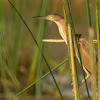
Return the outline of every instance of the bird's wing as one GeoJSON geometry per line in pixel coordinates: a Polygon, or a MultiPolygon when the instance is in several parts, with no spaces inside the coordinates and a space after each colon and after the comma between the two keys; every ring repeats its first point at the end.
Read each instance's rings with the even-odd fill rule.
{"type": "MultiPolygon", "coordinates": [[[[89,41],[85,36],[81,34],[77,34],[78,45],[79,47],[80,52],[83,65],[90,71],[91,69],[91,63],[90,50],[90,46],[89,41]]],[[[94,51],[94,60],[96,64],[97,62],[97,57],[95,49],[94,51]]]]}

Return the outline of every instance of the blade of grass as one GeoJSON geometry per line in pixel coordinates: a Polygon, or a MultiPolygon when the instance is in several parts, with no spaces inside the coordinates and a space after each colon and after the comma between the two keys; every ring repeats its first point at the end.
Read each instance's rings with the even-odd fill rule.
{"type": "Polygon", "coordinates": [[[36,44],[39,49],[39,51],[40,51],[42,55],[44,60],[45,60],[47,66],[54,81],[60,95],[62,100],[64,100],[58,85],[51,70],[51,68],[50,68],[48,63],[42,51],[41,50],[41,49],[34,36],[28,26],[24,20],[15,7],[10,1],[11,0],[8,0],[11,5],[19,16],[20,17],[27,28],[30,34],[34,40],[36,44]]]}
{"type": "MultiPolygon", "coordinates": [[[[48,72],[36,81],[31,84],[21,91],[14,96],[15,97],[9,98],[9,100],[13,100],[13,99],[21,94],[31,87],[39,81],[43,79],[45,77],[50,74],[50,71],[49,72],[48,72]]],[[[67,60],[65,60],[62,62],[54,68],[51,70],[52,71],[56,70],[57,68],[64,64],[67,60]]]]}
{"type": "Polygon", "coordinates": [[[69,11],[69,15],[71,27],[73,29],[74,37],[75,35],[75,40],[78,51],[78,53],[79,57],[82,70],[83,76],[85,80],[85,83],[88,96],[88,99],[90,99],[90,97],[87,84],[85,77],[85,74],[83,69],[81,57],[80,53],[77,42],[76,33],[74,27],[73,20],[72,20],[71,7],[71,1],[69,0],[67,0],[68,7],[69,11]]]}
{"type": "Polygon", "coordinates": [[[7,86],[4,86],[5,90],[6,89],[7,98],[8,100],[9,94],[10,92],[6,83],[7,83],[7,80],[6,76],[8,75],[10,77],[14,84],[16,91],[18,91],[19,87],[19,83],[12,69],[14,68],[12,68],[13,66],[10,57],[8,53],[7,47],[5,41],[5,35],[1,33],[0,34],[0,58],[1,70],[5,70],[4,71],[2,74],[2,75],[6,80],[6,81],[4,80],[5,83],[3,84],[7,86]]]}
{"type": "Polygon", "coordinates": [[[98,100],[100,100],[100,29],[99,24],[100,26],[99,21],[98,8],[98,0],[95,0],[95,7],[96,21],[96,29],[97,33],[98,47],[98,100]]]}
{"type": "Polygon", "coordinates": [[[0,54],[0,64],[1,72],[0,70],[1,74],[2,82],[4,88],[4,92],[5,96],[7,99],[8,100],[10,91],[7,85],[7,82],[6,71],[4,67],[6,66],[5,63],[5,62],[1,55],[1,51],[0,54]]]}
{"type": "Polygon", "coordinates": [[[8,100],[9,96],[9,93],[10,91],[7,85],[7,78],[6,75],[7,77],[6,72],[5,65],[6,67],[5,58],[4,60],[5,56],[4,58],[5,50],[3,43],[5,39],[4,40],[3,35],[4,34],[0,33],[0,67],[1,71],[0,69],[1,74],[2,82],[4,88],[4,92],[5,96],[7,99],[8,100]]]}
{"type": "Polygon", "coordinates": [[[6,70],[9,71],[9,74],[16,88],[18,89],[19,85],[19,83],[16,77],[14,72],[13,71],[13,66],[12,61],[10,57],[7,49],[6,44],[4,40],[6,40],[4,38],[5,36],[1,33],[0,32],[0,36],[2,39],[1,44],[3,47],[1,48],[5,50],[4,51],[3,53],[5,60],[4,58],[5,62],[9,63],[8,64],[8,67],[6,67],[6,70]]]}
{"type": "Polygon", "coordinates": [[[4,17],[5,19],[4,12],[4,0],[0,0],[0,31],[3,30],[1,31],[5,33],[5,22],[4,17]]]}

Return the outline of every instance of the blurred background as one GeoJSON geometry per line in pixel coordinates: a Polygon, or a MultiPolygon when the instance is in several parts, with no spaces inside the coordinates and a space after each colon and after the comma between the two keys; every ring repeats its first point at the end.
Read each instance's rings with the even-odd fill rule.
{"type": "MultiPolygon", "coordinates": [[[[26,27],[15,11],[7,0],[0,0],[0,100],[6,100],[10,97],[12,97],[31,84],[41,77],[43,75],[49,71],[41,54],[38,50],[37,46],[34,41],[26,27]]],[[[14,5],[17,9],[29,27],[33,34],[35,38],[38,42],[40,47],[44,54],[51,69],[55,67],[68,58],[67,46],[63,43],[42,43],[42,39],[61,39],[56,24],[50,21],[33,19],[32,17],[37,16],[44,16],[50,14],[56,13],[62,15],[63,17],[63,5],[61,0],[10,0],[14,5]]],[[[60,96],[57,90],[54,82],[50,74],[44,78],[40,81],[28,89],[19,96],[13,99],[14,100],[52,100],[61,100],[60,96]]],[[[72,6],[72,14],[75,30],[77,34],[84,34],[88,39],[88,22],[86,6],[86,1],[84,0],[71,0],[72,6]]],[[[67,60],[65,64],[62,65],[53,72],[53,73],[61,91],[63,96],[64,96],[65,100],[74,100],[72,88],[73,90],[73,88],[71,84],[72,83],[71,76],[71,72],[68,60],[67,60]]],[[[95,39],[96,39],[95,18],[95,5],[94,0],[90,1],[90,5],[92,24],[94,31],[95,35],[95,39]]],[[[85,85],[83,84],[82,83],[80,91],[81,97],[83,100],[87,98],[87,95],[85,89],[85,85]]],[[[79,82],[83,79],[81,68],[78,62],[76,61],[77,62],[77,66],[79,82]]],[[[68,15],[67,1],[66,3],[67,17],[68,15]]],[[[100,0],[98,3],[99,10],[100,12],[100,0]]],[[[90,87],[91,86],[88,82],[88,86],[90,87]]],[[[97,44],[95,44],[95,47],[97,47],[97,44]]],[[[91,89],[89,91],[91,94],[91,89]]]]}

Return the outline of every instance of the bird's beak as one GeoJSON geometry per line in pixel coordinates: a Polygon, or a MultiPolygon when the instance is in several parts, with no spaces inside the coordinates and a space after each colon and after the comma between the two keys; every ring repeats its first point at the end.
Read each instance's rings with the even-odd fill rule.
{"type": "Polygon", "coordinates": [[[43,16],[35,16],[37,17],[33,17],[31,18],[40,19],[47,19],[46,16],[42,17],[43,16]]]}

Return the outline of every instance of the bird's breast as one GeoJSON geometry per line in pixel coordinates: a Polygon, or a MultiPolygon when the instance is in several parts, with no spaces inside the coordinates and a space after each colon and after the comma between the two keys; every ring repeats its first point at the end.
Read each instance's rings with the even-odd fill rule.
{"type": "Polygon", "coordinates": [[[61,36],[67,45],[67,43],[66,30],[65,23],[57,23],[57,24],[59,31],[59,32],[61,36]]]}

